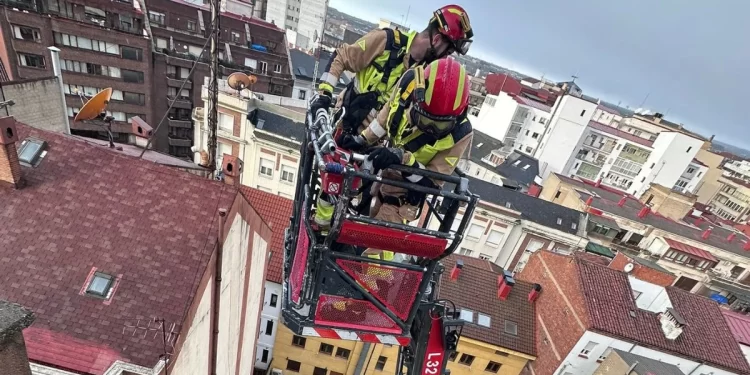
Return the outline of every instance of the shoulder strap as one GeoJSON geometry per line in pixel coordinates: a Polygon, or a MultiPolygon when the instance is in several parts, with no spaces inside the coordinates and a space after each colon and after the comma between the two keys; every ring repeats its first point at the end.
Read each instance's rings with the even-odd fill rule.
{"type": "Polygon", "coordinates": [[[398,106],[391,120],[391,134],[395,134],[395,131],[402,121],[405,110],[413,100],[412,97],[412,93],[414,93],[417,100],[424,100],[425,85],[424,74],[424,70],[422,66],[418,66],[411,69],[405,73],[399,86],[400,95],[398,97],[398,106]]]}
{"type": "Polygon", "coordinates": [[[384,28],[387,37],[385,50],[389,53],[388,61],[383,68],[383,74],[381,80],[382,83],[388,83],[392,69],[398,66],[402,62],[403,56],[402,34],[396,29],[384,28]]]}

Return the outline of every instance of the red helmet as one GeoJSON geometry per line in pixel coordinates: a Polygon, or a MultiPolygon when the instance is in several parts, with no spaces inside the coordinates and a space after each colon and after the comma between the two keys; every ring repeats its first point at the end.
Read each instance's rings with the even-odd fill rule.
{"type": "Polygon", "coordinates": [[[424,100],[416,102],[410,114],[412,124],[418,126],[422,131],[436,135],[445,135],[453,129],[459,116],[463,114],[468,106],[470,82],[464,66],[454,59],[449,57],[434,61],[425,67],[424,74],[426,85],[424,100]]]}
{"type": "Polygon", "coordinates": [[[430,22],[435,24],[439,32],[446,37],[453,45],[455,51],[463,55],[467,54],[472,41],[473,34],[468,15],[464,9],[457,5],[447,5],[435,11],[430,22]]]}

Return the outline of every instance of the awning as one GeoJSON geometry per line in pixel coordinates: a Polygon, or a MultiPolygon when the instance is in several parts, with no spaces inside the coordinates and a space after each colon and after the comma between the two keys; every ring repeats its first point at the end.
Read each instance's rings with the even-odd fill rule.
{"type": "Polygon", "coordinates": [[[610,258],[614,258],[615,254],[607,247],[597,244],[593,242],[589,242],[586,247],[585,249],[588,253],[589,252],[610,258]]]}
{"type": "Polygon", "coordinates": [[[665,240],[670,248],[688,254],[696,256],[696,257],[714,262],[718,262],[718,260],[709,252],[690,245],[669,239],[665,238],[665,240]]]}
{"type": "Polygon", "coordinates": [[[589,216],[589,220],[592,222],[608,228],[620,231],[621,229],[613,219],[608,218],[592,214],[590,215],[589,216]]]}

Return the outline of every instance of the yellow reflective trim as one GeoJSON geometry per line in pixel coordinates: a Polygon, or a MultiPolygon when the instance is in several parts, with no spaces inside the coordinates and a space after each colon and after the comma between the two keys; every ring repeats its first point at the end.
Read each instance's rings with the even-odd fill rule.
{"type": "Polygon", "coordinates": [[[366,49],[366,43],[365,39],[361,39],[355,43],[360,46],[360,47],[364,52],[366,49]]]}
{"type": "Polygon", "coordinates": [[[407,86],[401,96],[401,100],[405,100],[410,96],[414,89],[416,85],[416,80],[412,80],[407,86]]]}
{"type": "Polygon", "coordinates": [[[451,167],[455,167],[457,163],[458,159],[457,157],[446,157],[445,160],[451,167]]]}
{"type": "Polygon", "coordinates": [[[450,8],[449,7],[448,12],[459,15],[465,14],[458,9],[454,8],[450,8]]]}
{"type": "Polygon", "coordinates": [[[439,60],[432,63],[430,67],[429,86],[425,94],[425,101],[428,106],[431,102],[433,91],[435,87],[434,83],[436,78],[439,62],[439,60]]]}
{"type": "Polygon", "coordinates": [[[466,73],[465,68],[462,64],[461,67],[459,74],[459,80],[453,107],[454,110],[458,108],[461,103],[465,84],[466,73]]]}
{"type": "Polygon", "coordinates": [[[410,166],[414,164],[416,160],[414,155],[411,153],[409,153],[409,159],[407,163],[407,165],[409,165],[410,166]]]}
{"type": "Polygon", "coordinates": [[[395,42],[396,45],[400,45],[400,32],[396,29],[393,30],[394,34],[394,38],[395,42]]]}

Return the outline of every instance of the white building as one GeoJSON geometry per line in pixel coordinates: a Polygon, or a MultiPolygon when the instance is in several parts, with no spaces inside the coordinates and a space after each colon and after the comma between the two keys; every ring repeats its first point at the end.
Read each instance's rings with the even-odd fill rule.
{"type": "Polygon", "coordinates": [[[724,170],[723,174],[726,176],[732,177],[746,181],[750,181],[750,162],[743,160],[738,161],[729,161],[722,166],[724,170]]]}
{"type": "Polygon", "coordinates": [[[477,117],[477,122],[473,124],[475,128],[504,143],[503,154],[506,156],[515,150],[533,156],[537,151],[543,135],[548,125],[551,115],[551,108],[547,105],[522,96],[512,96],[500,91],[499,95],[487,95],[477,117]]]}
{"type": "Polygon", "coordinates": [[[318,39],[322,38],[325,14],[328,4],[328,0],[265,0],[266,12],[265,20],[274,24],[287,30],[287,39],[290,44],[294,46],[305,50],[309,50],[313,49],[318,39]]]}
{"type": "Polygon", "coordinates": [[[610,118],[594,103],[572,96],[567,95],[558,100],[558,107],[549,130],[542,141],[542,145],[536,155],[539,160],[542,178],[552,173],[560,173],[567,176],[577,176],[591,180],[601,180],[605,184],[640,197],[652,183],[675,188],[688,193],[695,193],[708,168],[694,158],[705,142],[682,132],[651,129],[654,133],[642,129],[652,125],[639,119],[628,118],[618,122],[613,114],[610,118]],[[614,127],[591,120],[597,115],[606,118],[614,127]],[[622,123],[639,123],[639,129],[622,123]]]}

